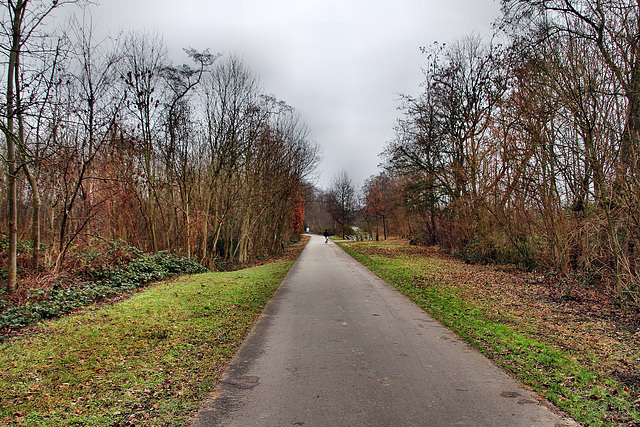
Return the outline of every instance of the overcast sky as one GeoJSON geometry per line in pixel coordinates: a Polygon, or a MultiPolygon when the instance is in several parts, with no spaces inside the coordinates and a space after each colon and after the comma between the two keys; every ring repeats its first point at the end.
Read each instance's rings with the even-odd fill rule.
{"type": "Polygon", "coordinates": [[[323,160],[319,167],[318,186],[325,188],[340,169],[346,169],[359,189],[366,178],[379,172],[380,154],[393,135],[394,122],[400,115],[397,110],[399,94],[418,95],[423,78],[421,68],[426,59],[419,49],[437,42],[451,42],[473,32],[483,35],[491,34],[491,23],[499,16],[500,6],[496,0],[153,0],[101,0],[100,4],[92,8],[94,22],[100,31],[109,31],[113,34],[134,29],[157,31],[180,61],[182,48],[209,49],[213,53],[238,54],[261,81],[264,92],[274,95],[296,108],[310,128],[311,136],[321,147],[323,160]]]}

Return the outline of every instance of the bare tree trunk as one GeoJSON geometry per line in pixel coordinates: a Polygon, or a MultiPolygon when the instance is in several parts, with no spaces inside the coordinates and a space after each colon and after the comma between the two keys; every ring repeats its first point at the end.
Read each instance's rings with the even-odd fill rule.
{"type": "MultiPolygon", "coordinates": [[[[11,117],[14,111],[8,111],[9,118],[7,122],[7,169],[8,193],[7,197],[8,205],[8,227],[9,249],[7,266],[8,270],[7,293],[10,294],[16,291],[17,283],[17,199],[16,176],[16,164],[15,145],[13,131],[13,120],[11,117]]],[[[13,98],[11,87],[7,92],[7,99],[13,98]]]]}
{"type": "Polygon", "coordinates": [[[24,122],[21,99],[20,70],[20,58],[18,57],[15,63],[14,73],[15,81],[15,96],[16,116],[18,120],[18,133],[16,141],[17,142],[18,154],[22,164],[22,168],[25,172],[27,179],[32,190],[32,201],[33,205],[32,224],[32,242],[33,246],[32,255],[32,264],[34,269],[37,269],[39,264],[40,228],[40,214],[41,200],[39,194],[39,187],[36,179],[32,172],[28,162],[25,144],[24,131],[24,122]]]}
{"type": "Polygon", "coordinates": [[[15,100],[14,83],[18,78],[18,67],[21,45],[21,36],[22,22],[26,8],[25,0],[18,0],[13,7],[12,38],[11,50],[9,58],[7,78],[7,123],[5,133],[7,144],[7,169],[8,193],[7,197],[8,205],[9,250],[7,266],[8,270],[7,293],[15,292],[17,285],[17,193],[16,176],[17,172],[16,161],[16,136],[14,130],[15,100]]]}
{"type": "MultiPolygon", "coordinates": [[[[26,168],[25,171],[33,192],[32,199],[33,206],[32,219],[32,237],[33,251],[32,260],[33,268],[37,269],[39,265],[41,256],[41,222],[40,215],[42,207],[42,201],[40,195],[38,183],[36,178],[31,172],[29,168],[26,168]]],[[[42,120],[44,115],[44,108],[49,102],[57,66],[59,60],[61,49],[61,42],[59,38],[57,45],[51,73],[47,87],[46,95],[43,100],[42,107],[39,112],[37,120],[36,135],[36,161],[40,162],[40,154],[39,150],[42,120]]]]}
{"type": "Polygon", "coordinates": [[[191,232],[190,209],[190,200],[187,200],[185,207],[184,216],[185,216],[186,236],[186,253],[188,258],[191,258],[191,232]]]}
{"type": "Polygon", "coordinates": [[[40,224],[41,198],[39,194],[39,187],[37,181],[28,165],[24,164],[24,168],[26,176],[32,190],[32,201],[33,205],[32,220],[32,243],[33,247],[32,254],[32,268],[37,269],[40,262],[40,247],[41,241],[40,224]]]}
{"type": "Polygon", "coordinates": [[[387,231],[386,220],[386,216],[384,215],[382,215],[384,239],[386,242],[387,238],[387,231]]]}
{"type": "Polygon", "coordinates": [[[200,262],[203,263],[207,259],[208,253],[208,243],[209,223],[211,203],[212,198],[210,194],[205,195],[206,199],[203,215],[204,214],[203,222],[201,247],[202,247],[200,255],[200,262]]]}

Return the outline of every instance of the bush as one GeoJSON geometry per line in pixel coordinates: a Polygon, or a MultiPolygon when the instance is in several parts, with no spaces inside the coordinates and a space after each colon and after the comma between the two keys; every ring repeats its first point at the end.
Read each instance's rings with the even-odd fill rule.
{"type": "Polygon", "coordinates": [[[226,271],[229,269],[230,265],[228,261],[223,258],[216,258],[213,263],[214,263],[214,267],[215,271],[221,272],[226,271]]]}
{"type": "Polygon", "coordinates": [[[422,237],[422,235],[418,235],[418,236],[411,238],[409,242],[409,245],[414,246],[419,246],[424,244],[422,237]]]}
{"type": "Polygon", "coordinates": [[[460,250],[453,253],[454,256],[469,264],[510,264],[515,265],[519,268],[527,270],[532,270],[537,267],[536,256],[536,243],[532,237],[524,237],[507,242],[496,241],[491,238],[481,238],[477,236],[460,250]]]}

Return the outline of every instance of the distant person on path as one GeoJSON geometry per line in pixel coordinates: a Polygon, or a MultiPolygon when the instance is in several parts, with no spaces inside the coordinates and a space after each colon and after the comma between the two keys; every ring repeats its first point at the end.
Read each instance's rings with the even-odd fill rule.
{"type": "Polygon", "coordinates": [[[323,233],[325,237],[325,244],[328,244],[329,238],[329,234],[328,229],[325,229],[324,233],[323,233]]]}

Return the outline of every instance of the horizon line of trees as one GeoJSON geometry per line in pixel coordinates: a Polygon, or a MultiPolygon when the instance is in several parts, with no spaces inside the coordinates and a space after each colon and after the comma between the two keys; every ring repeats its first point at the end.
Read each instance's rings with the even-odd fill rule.
{"type": "Polygon", "coordinates": [[[130,33],[96,43],[89,23],[73,20],[64,34],[44,33],[43,24],[57,7],[82,1],[40,1],[10,0],[2,5],[1,51],[5,72],[1,88],[7,97],[0,113],[0,126],[3,131],[0,186],[1,226],[7,247],[6,291],[15,291],[18,277],[17,256],[19,241],[27,241],[33,269],[46,265],[59,270],[70,252],[96,241],[120,240],[147,251],[172,251],[211,266],[218,261],[242,263],[256,256],[281,249],[283,241],[302,230],[302,187],[318,163],[319,147],[310,140],[308,129],[292,107],[263,91],[257,79],[238,56],[221,57],[205,51],[185,50],[192,65],[176,65],[171,62],[165,44],[156,34],[130,33]]]}
{"type": "Polygon", "coordinates": [[[387,171],[369,177],[359,190],[346,169],[342,169],[333,176],[326,189],[316,187],[308,183],[303,188],[303,197],[305,205],[305,217],[304,224],[311,232],[320,233],[327,229],[334,235],[387,240],[389,236],[409,237],[420,231],[420,219],[414,212],[410,212],[407,201],[403,198],[404,181],[387,171]]]}

